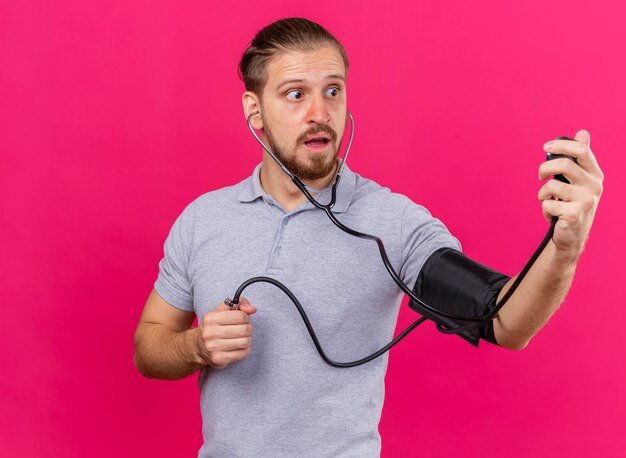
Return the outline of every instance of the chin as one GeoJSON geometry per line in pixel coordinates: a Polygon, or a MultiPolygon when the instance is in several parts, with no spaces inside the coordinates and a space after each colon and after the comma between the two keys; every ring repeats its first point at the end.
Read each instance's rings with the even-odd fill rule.
{"type": "Polygon", "coordinates": [[[336,159],[329,160],[331,161],[326,161],[322,164],[310,164],[310,163],[300,169],[306,173],[301,173],[305,177],[304,179],[316,180],[325,178],[333,174],[336,170],[335,163],[336,159]]]}

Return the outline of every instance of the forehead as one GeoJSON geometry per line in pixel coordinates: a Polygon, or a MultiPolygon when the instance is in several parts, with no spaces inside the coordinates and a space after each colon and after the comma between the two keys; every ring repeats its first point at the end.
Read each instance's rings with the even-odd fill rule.
{"type": "Polygon", "coordinates": [[[297,80],[314,84],[323,82],[331,77],[345,79],[346,73],[345,65],[340,53],[337,49],[331,46],[325,46],[309,51],[287,50],[274,55],[270,60],[267,67],[267,80],[266,89],[271,90],[276,90],[284,81],[297,80]]]}

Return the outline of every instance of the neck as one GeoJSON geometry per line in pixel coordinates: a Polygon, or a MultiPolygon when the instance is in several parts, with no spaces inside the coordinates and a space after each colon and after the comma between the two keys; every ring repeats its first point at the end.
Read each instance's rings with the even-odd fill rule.
{"type": "MultiPolygon", "coordinates": [[[[276,201],[288,212],[289,212],[301,205],[307,198],[291,179],[266,152],[264,152],[260,176],[261,185],[265,192],[271,196],[276,201]]],[[[314,189],[322,189],[329,185],[333,180],[339,163],[337,162],[335,167],[331,173],[325,177],[314,180],[300,180],[307,186],[314,189]]],[[[311,192],[312,196],[317,193],[311,192]]]]}

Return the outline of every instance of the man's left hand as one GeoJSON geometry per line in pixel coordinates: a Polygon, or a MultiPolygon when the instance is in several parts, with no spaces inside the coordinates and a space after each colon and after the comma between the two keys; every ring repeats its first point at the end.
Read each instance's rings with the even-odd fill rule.
{"type": "Polygon", "coordinates": [[[579,130],[573,138],[577,141],[563,140],[554,140],[547,142],[544,146],[544,151],[554,154],[566,154],[577,158],[578,164],[567,158],[561,158],[543,162],[539,168],[539,179],[543,180],[552,175],[562,174],[569,180],[569,184],[553,179],[548,180],[539,191],[538,198],[542,203],[542,211],[545,218],[550,222],[555,215],[559,218],[552,239],[557,248],[564,253],[577,257],[583,251],[603,189],[604,176],[590,147],[590,133],[585,130],[579,130]]]}

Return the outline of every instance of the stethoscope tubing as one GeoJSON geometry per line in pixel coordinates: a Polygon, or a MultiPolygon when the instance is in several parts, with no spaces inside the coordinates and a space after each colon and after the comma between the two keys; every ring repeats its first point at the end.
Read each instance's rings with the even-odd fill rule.
{"type": "MultiPolygon", "coordinates": [[[[354,230],[346,226],[338,220],[332,210],[336,200],[336,192],[346,160],[352,144],[354,135],[354,119],[351,113],[346,112],[351,122],[351,131],[347,148],[332,185],[330,203],[323,205],[317,201],[298,177],[291,173],[279,160],[258,136],[251,125],[251,118],[260,112],[252,112],[247,119],[248,127],[257,141],[263,148],[277,163],[314,206],[324,211],[332,222],[341,230],[356,237],[375,241],[384,264],[389,274],[401,290],[413,301],[417,303],[436,316],[471,324],[451,327],[436,325],[439,331],[446,334],[457,334],[461,332],[481,327],[494,318],[517,289],[532,266],[543,251],[552,237],[558,217],[553,217],[547,234],[508,290],[492,310],[481,316],[463,317],[447,313],[430,306],[422,301],[400,278],[390,262],[382,241],[379,237],[354,230]]],[[[234,309],[238,308],[239,299],[244,290],[252,284],[259,282],[266,282],[275,285],[287,295],[297,308],[318,352],[324,361],[333,366],[341,368],[354,367],[368,362],[381,355],[390,349],[427,318],[422,316],[386,345],[376,352],[364,358],[350,362],[336,362],[329,358],[324,351],[302,306],[290,290],[284,285],[278,281],[269,277],[259,276],[250,279],[241,284],[235,293],[232,299],[226,299],[226,303],[234,309]]]]}

